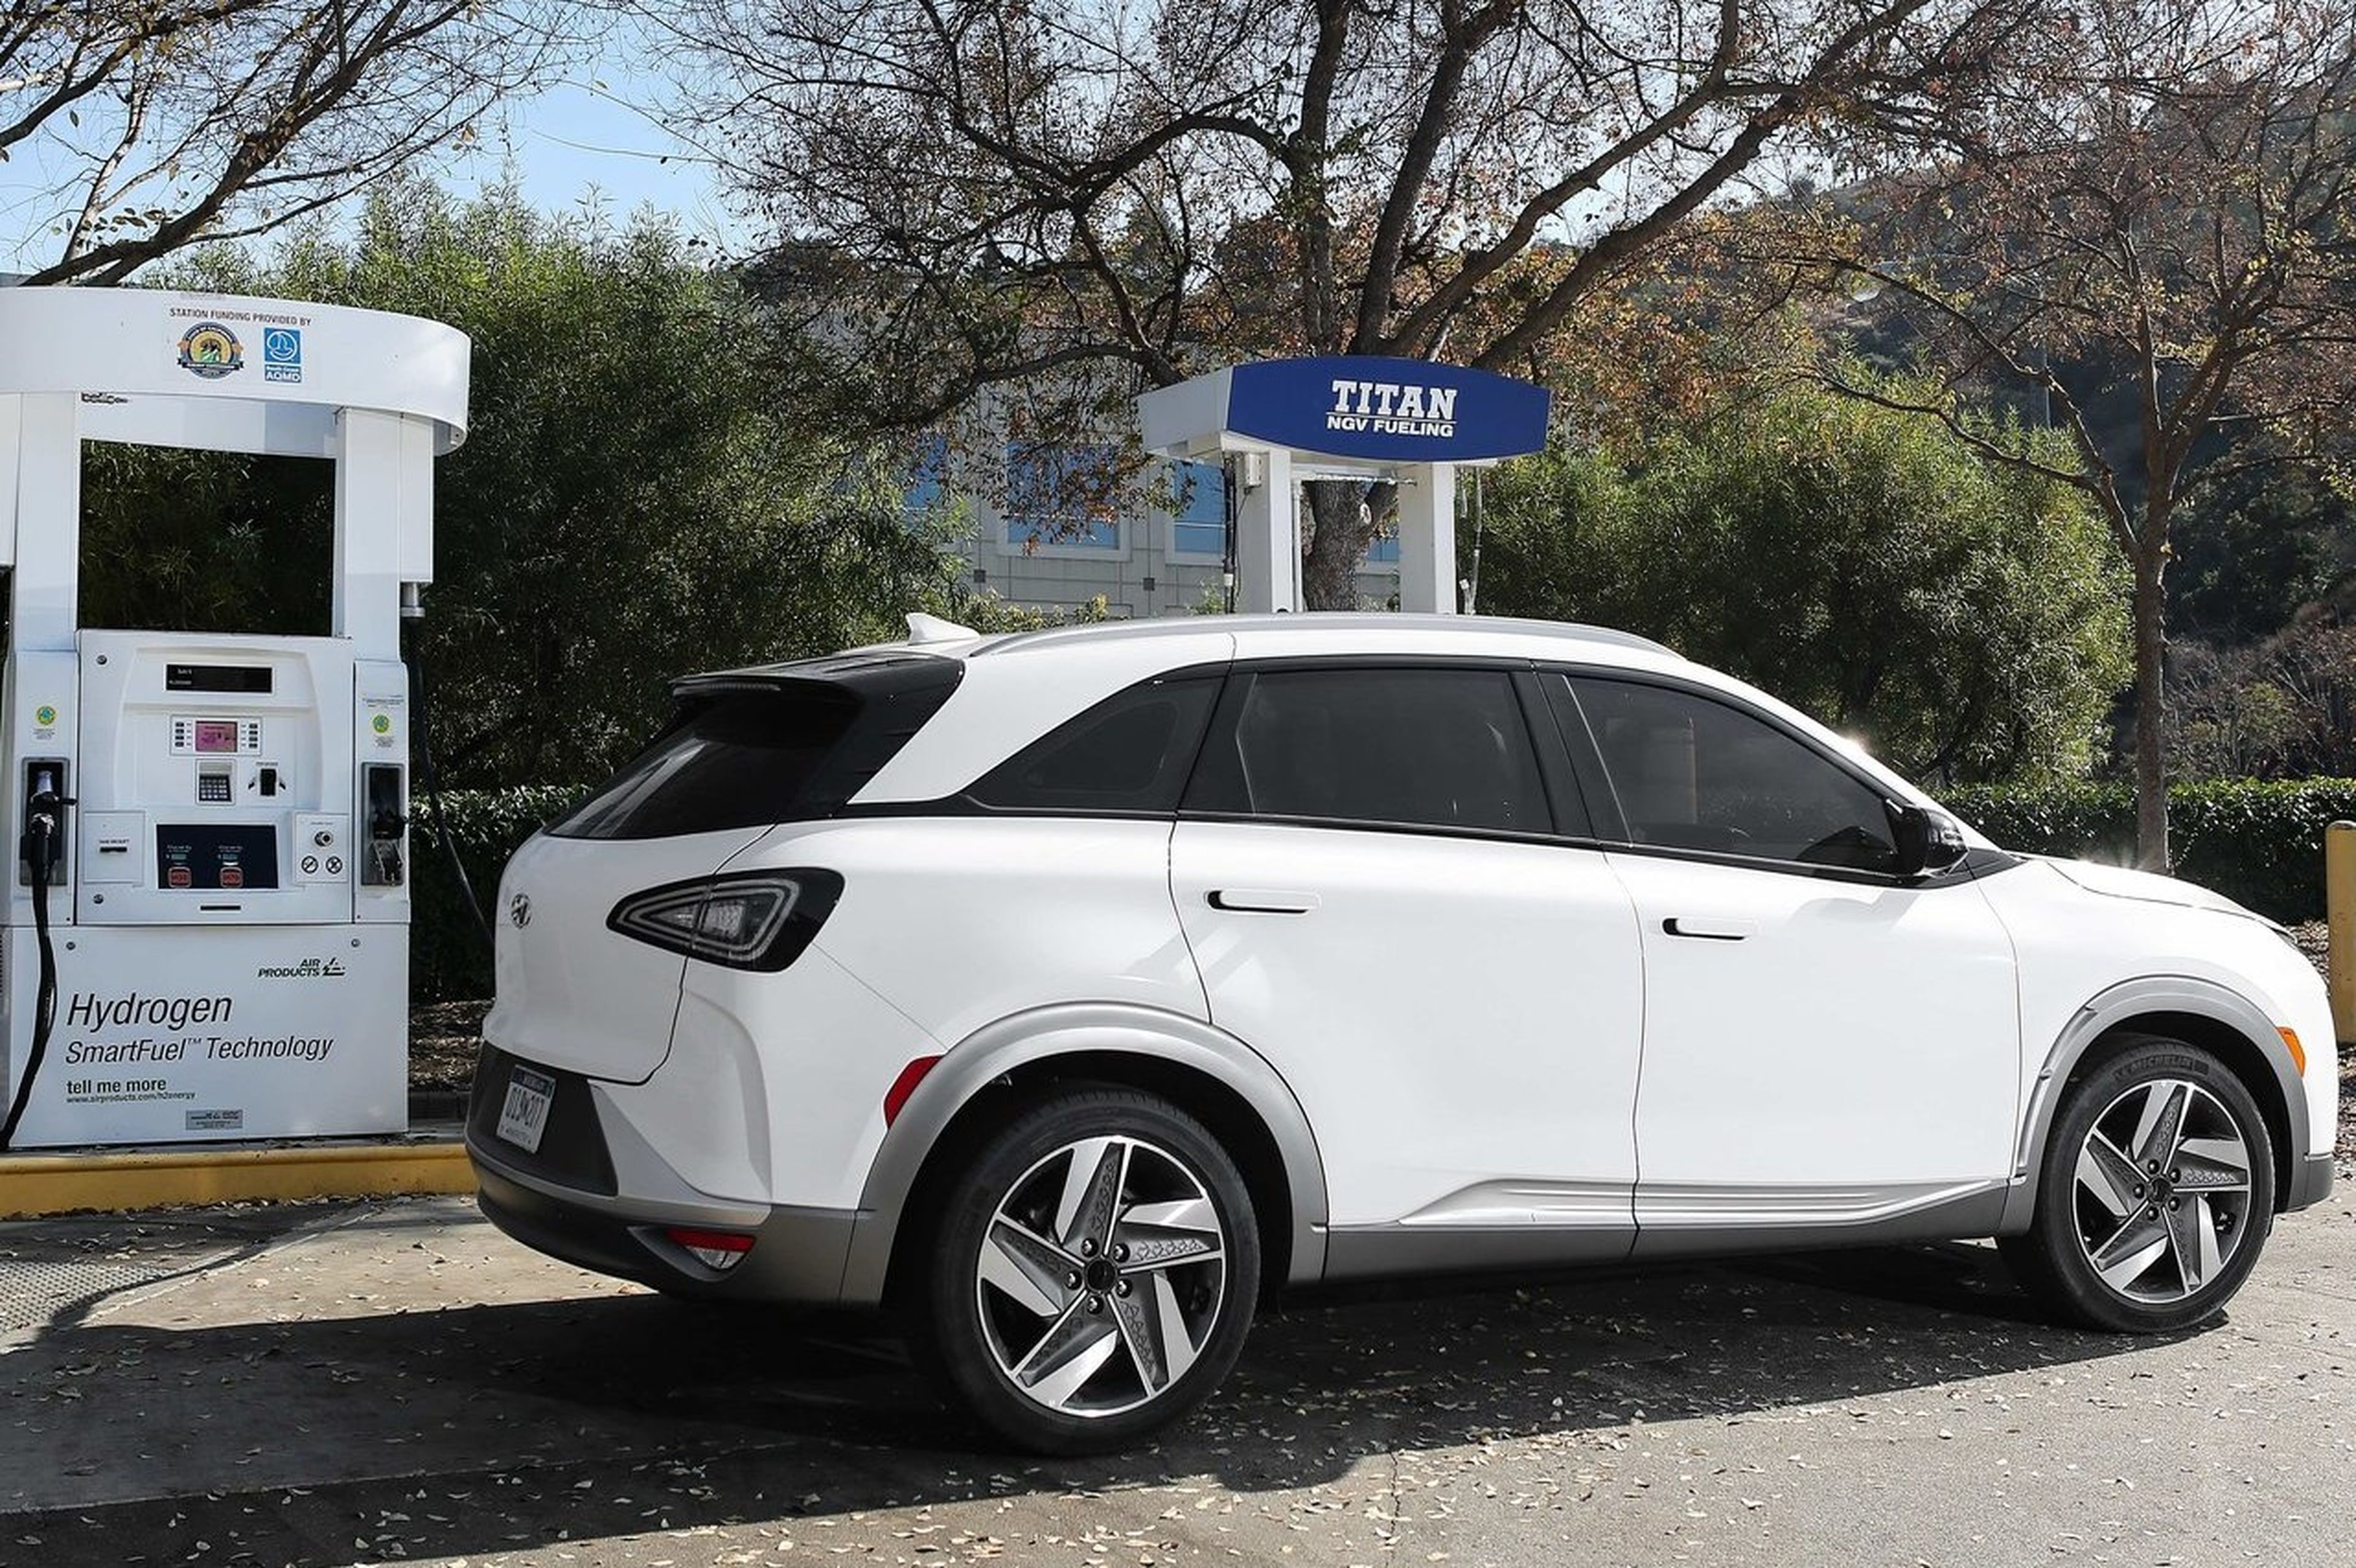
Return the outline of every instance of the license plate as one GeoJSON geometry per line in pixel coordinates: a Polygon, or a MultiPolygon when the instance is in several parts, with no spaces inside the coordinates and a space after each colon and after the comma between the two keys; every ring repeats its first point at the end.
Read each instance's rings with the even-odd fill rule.
{"type": "Polygon", "coordinates": [[[541,1141],[556,1083],[552,1078],[519,1065],[512,1070],[497,1127],[497,1136],[530,1153],[536,1153],[541,1141]]]}

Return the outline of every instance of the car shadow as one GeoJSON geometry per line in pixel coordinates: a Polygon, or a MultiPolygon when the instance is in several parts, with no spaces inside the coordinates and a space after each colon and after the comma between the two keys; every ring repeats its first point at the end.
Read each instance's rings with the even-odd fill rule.
{"type": "Polygon", "coordinates": [[[1157,1445],[1116,1456],[1044,1460],[1005,1452],[938,1405],[876,1323],[684,1303],[642,1293],[220,1327],[85,1324],[71,1332],[75,1409],[48,1413],[42,1391],[15,1391],[37,1413],[27,1448],[93,1489],[84,1501],[7,1518],[8,1539],[39,1538],[47,1563],[114,1562],[125,1539],[154,1555],[186,1555],[199,1541],[275,1563],[471,1555],[662,1529],[829,1519],[916,1503],[1131,1488],[1195,1476],[1240,1494],[1313,1487],[1341,1478],[1371,1455],[1538,1436],[1610,1439],[1639,1422],[1744,1415],[2110,1356],[2138,1344],[2040,1323],[1990,1248],[1952,1244],[1589,1274],[1488,1287],[1358,1287],[1266,1313],[1229,1382],[1200,1413],[1157,1445]],[[119,1463],[127,1423],[150,1462],[137,1500],[104,1501],[106,1467],[119,1463]]]}

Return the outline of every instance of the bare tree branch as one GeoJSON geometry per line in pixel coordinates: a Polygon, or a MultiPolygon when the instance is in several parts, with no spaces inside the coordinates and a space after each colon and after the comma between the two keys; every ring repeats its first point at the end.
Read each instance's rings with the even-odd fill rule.
{"type": "Polygon", "coordinates": [[[51,178],[27,200],[50,203],[56,250],[32,272],[32,283],[119,283],[145,264],[198,240],[256,232],[337,199],[400,167],[419,151],[464,133],[500,97],[540,81],[561,59],[555,21],[563,0],[20,0],[0,22],[0,159],[30,151],[51,178]]]}

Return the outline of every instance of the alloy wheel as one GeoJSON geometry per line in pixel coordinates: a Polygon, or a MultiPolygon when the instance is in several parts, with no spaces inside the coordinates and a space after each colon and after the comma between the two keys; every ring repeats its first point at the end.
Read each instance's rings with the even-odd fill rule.
{"type": "Polygon", "coordinates": [[[2168,1306],[2186,1301],[2221,1275],[2248,1232],[2252,1179],[2250,1146],[2233,1115],[2210,1090],[2183,1079],[2165,1078],[2136,1084],[2115,1098],[2089,1128],[2077,1157],[2072,1197],[2076,1233],[2086,1261],[2105,1285],[2121,1296],[2145,1305],[2168,1306]]]}
{"type": "Polygon", "coordinates": [[[1227,1244],[1222,1219],[1203,1180],[1173,1154],[1142,1138],[1108,1135],[1080,1139],[1048,1154],[1016,1181],[993,1213],[978,1256],[975,1287],[985,1339],[1001,1373],[1027,1399],[1063,1416],[1102,1417],[1137,1409],[1162,1396],[1193,1367],[1217,1324],[1227,1287],[1227,1244]]]}

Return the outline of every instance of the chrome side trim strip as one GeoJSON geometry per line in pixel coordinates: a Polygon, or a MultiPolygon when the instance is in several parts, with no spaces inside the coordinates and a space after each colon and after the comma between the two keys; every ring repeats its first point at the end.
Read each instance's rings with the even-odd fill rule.
{"type": "Polygon", "coordinates": [[[1505,1179],[1472,1184],[1401,1218],[1396,1224],[1411,1228],[1437,1226],[1474,1227],[1535,1226],[1569,1229],[1597,1227],[1626,1230],[1633,1221],[1631,1183],[1553,1181],[1520,1179],[1505,1179]]]}
{"type": "Polygon", "coordinates": [[[1746,1185],[1699,1183],[1639,1183],[1633,1197],[1639,1228],[1646,1232],[1732,1225],[1755,1227],[1862,1225],[1898,1218],[2003,1188],[2003,1180],[1995,1179],[1892,1184],[1746,1185]]]}

